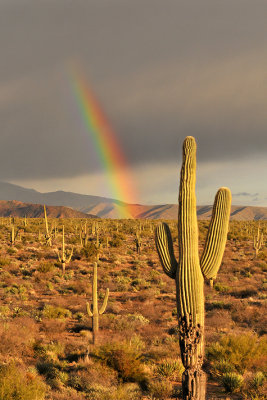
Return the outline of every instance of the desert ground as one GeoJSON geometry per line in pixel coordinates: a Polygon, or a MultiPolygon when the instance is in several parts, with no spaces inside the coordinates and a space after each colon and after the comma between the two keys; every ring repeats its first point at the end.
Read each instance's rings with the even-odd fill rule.
{"type": "MultiPolygon", "coordinates": [[[[175,282],[165,275],[160,264],[155,246],[154,231],[159,221],[155,220],[59,219],[48,218],[48,236],[43,218],[1,218],[0,223],[0,285],[0,399],[11,400],[15,392],[17,397],[26,400],[43,399],[64,400],[126,400],[179,399],[183,367],[180,356],[175,291],[175,282]],[[87,312],[87,303],[92,304],[93,266],[97,262],[98,303],[99,311],[103,303],[106,289],[110,288],[107,307],[99,317],[99,330],[93,337],[92,318],[87,312]],[[62,253],[62,235],[64,225],[66,257],[70,257],[63,272],[62,253]]],[[[266,399],[266,360],[267,356],[266,321],[267,222],[231,221],[222,264],[213,287],[205,283],[205,356],[204,369],[208,378],[207,399],[260,400],[266,399]],[[262,245],[257,254],[254,248],[254,240],[258,227],[263,236],[262,245]]],[[[209,221],[199,221],[199,250],[203,249],[209,221]]],[[[169,223],[178,256],[177,222],[172,219],[169,223]]]]}

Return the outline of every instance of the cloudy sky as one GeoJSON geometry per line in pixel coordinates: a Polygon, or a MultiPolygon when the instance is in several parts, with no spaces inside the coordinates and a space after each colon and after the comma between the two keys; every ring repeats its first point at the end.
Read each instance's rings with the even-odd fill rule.
{"type": "Polygon", "coordinates": [[[267,205],[267,45],[267,0],[22,0],[0,0],[0,180],[11,182],[42,191],[49,191],[61,189],[96,195],[111,196],[106,174],[99,159],[90,134],[85,128],[72,89],[70,69],[72,65],[79,65],[112,125],[130,167],[133,181],[139,194],[132,200],[144,203],[172,203],[177,201],[182,140],[188,135],[195,136],[198,144],[197,200],[199,204],[211,204],[216,190],[221,186],[230,186],[234,204],[267,205]]]}

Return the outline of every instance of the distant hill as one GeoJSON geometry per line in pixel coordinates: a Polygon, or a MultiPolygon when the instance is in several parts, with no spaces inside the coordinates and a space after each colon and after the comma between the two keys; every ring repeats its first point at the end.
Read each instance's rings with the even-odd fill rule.
{"type": "MultiPolygon", "coordinates": [[[[231,210],[231,214],[230,219],[239,221],[246,220],[267,220],[267,207],[241,206],[232,205],[231,210]]],[[[156,219],[176,219],[178,214],[178,205],[168,204],[170,205],[164,205],[152,206],[142,212],[139,216],[139,218],[156,219]]],[[[212,210],[212,206],[210,205],[208,206],[197,206],[197,211],[198,219],[203,220],[207,220],[211,218],[212,210]]]]}
{"type": "MultiPolygon", "coordinates": [[[[70,192],[60,191],[45,193],[41,193],[32,189],[28,189],[12,184],[4,182],[0,182],[0,200],[13,200],[25,203],[40,205],[46,204],[46,206],[59,206],[62,208],[67,207],[85,214],[89,214],[104,218],[118,218],[120,214],[119,209],[127,207],[127,204],[116,200],[103,197],[79,194],[70,192]]],[[[146,205],[134,204],[132,208],[134,218],[151,219],[176,219],[178,212],[178,206],[173,204],[157,205],[146,205]]],[[[239,206],[233,205],[231,212],[231,220],[252,220],[267,219],[267,207],[239,206]]],[[[208,219],[211,217],[212,205],[206,206],[197,206],[198,219],[208,219]]]]}
{"type": "MultiPolygon", "coordinates": [[[[25,215],[30,218],[40,218],[44,217],[44,210],[43,205],[37,204],[24,203],[19,201],[5,201],[1,200],[0,203],[0,217],[10,217],[8,216],[17,217],[24,217],[25,215]]],[[[74,210],[70,208],[62,206],[47,206],[46,209],[48,217],[53,218],[96,218],[96,216],[90,214],[86,214],[79,211],[74,210]]]]}

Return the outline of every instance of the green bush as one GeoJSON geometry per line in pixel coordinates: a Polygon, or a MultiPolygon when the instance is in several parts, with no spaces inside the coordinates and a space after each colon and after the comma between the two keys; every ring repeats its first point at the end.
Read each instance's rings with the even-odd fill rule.
{"type": "Polygon", "coordinates": [[[226,373],[233,372],[235,371],[235,367],[227,360],[223,359],[214,363],[213,370],[215,375],[217,376],[221,376],[226,373]]]}
{"type": "Polygon", "coordinates": [[[154,400],[155,399],[162,400],[169,399],[172,395],[173,390],[172,385],[170,382],[161,380],[156,380],[158,381],[154,381],[149,384],[149,395],[150,393],[152,399],[154,400]]]}
{"type": "Polygon", "coordinates": [[[11,262],[9,258],[5,258],[1,257],[0,260],[0,265],[1,267],[5,266],[10,265],[11,262]]]}
{"type": "Polygon", "coordinates": [[[53,319],[60,319],[71,318],[72,314],[70,310],[60,307],[55,307],[51,305],[45,305],[43,311],[42,310],[42,315],[44,318],[53,319]]]}
{"type": "Polygon", "coordinates": [[[259,338],[255,335],[251,334],[248,335],[244,334],[242,335],[228,335],[224,336],[217,342],[207,348],[207,357],[214,369],[218,362],[224,361],[228,363],[233,367],[235,372],[243,374],[248,370],[258,370],[264,361],[267,355],[267,339],[264,337],[259,338]]]}
{"type": "Polygon", "coordinates": [[[231,393],[235,392],[240,391],[241,388],[243,384],[243,379],[242,375],[233,372],[229,372],[222,375],[221,382],[226,391],[227,392],[231,393]]]}
{"type": "Polygon", "coordinates": [[[28,371],[19,366],[14,363],[8,365],[0,366],[0,400],[41,400],[45,398],[46,388],[45,384],[37,374],[36,372],[32,371],[28,371]]]}
{"type": "Polygon", "coordinates": [[[141,400],[143,397],[140,389],[138,385],[133,383],[129,383],[127,384],[121,385],[103,398],[100,400],[141,400]]]}
{"type": "Polygon", "coordinates": [[[167,360],[169,359],[162,361],[156,368],[156,373],[161,376],[167,378],[174,378],[177,380],[181,378],[181,374],[183,373],[184,369],[184,368],[181,361],[179,360],[167,360]]]}
{"type": "Polygon", "coordinates": [[[221,293],[228,293],[230,289],[230,287],[226,285],[224,285],[221,283],[217,282],[216,284],[215,282],[214,289],[217,291],[221,293]]]}
{"type": "Polygon", "coordinates": [[[137,350],[135,346],[125,342],[123,343],[114,342],[105,345],[96,350],[96,355],[109,366],[118,372],[118,376],[125,382],[134,382],[145,383],[147,377],[143,366],[141,362],[141,352],[137,350]]]}
{"type": "Polygon", "coordinates": [[[38,268],[38,271],[42,273],[48,273],[53,271],[55,267],[55,265],[54,264],[50,262],[45,262],[47,263],[41,263],[38,268]]]}
{"type": "Polygon", "coordinates": [[[89,242],[86,247],[83,247],[80,252],[82,256],[89,260],[90,260],[94,259],[97,255],[98,254],[98,250],[96,246],[93,242],[89,242]]]}
{"type": "Polygon", "coordinates": [[[123,240],[125,239],[124,235],[122,235],[118,233],[116,234],[114,234],[112,239],[109,242],[110,247],[116,247],[116,248],[121,246],[123,244],[123,240]]]}

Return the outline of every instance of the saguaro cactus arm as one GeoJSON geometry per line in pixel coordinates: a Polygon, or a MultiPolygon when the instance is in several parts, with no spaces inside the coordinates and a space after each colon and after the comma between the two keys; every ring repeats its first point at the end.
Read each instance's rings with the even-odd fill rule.
{"type": "Polygon", "coordinates": [[[162,266],[164,271],[170,278],[175,279],[178,264],[175,257],[173,249],[173,243],[169,227],[166,223],[162,223],[156,228],[155,237],[156,242],[156,246],[162,266]]]}
{"type": "Polygon", "coordinates": [[[70,262],[73,255],[74,247],[73,245],[71,248],[71,250],[67,251],[66,254],[66,263],[69,263],[70,262]]]}
{"type": "Polygon", "coordinates": [[[93,317],[93,314],[91,310],[90,304],[87,302],[86,301],[86,306],[87,312],[89,316],[89,317],[93,317]]]}
{"type": "Polygon", "coordinates": [[[107,305],[109,294],[109,288],[107,288],[105,293],[105,297],[104,298],[103,303],[99,311],[99,314],[103,314],[105,312],[107,305]]]}
{"type": "Polygon", "coordinates": [[[227,188],[223,187],[218,190],[215,199],[212,214],[212,216],[203,253],[200,262],[200,266],[203,274],[205,278],[210,279],[215,279],[217,275],[222,259],[224,252],[227,236],[229,223],[229,219],[231,207],[231,191],[227,188]]]}

